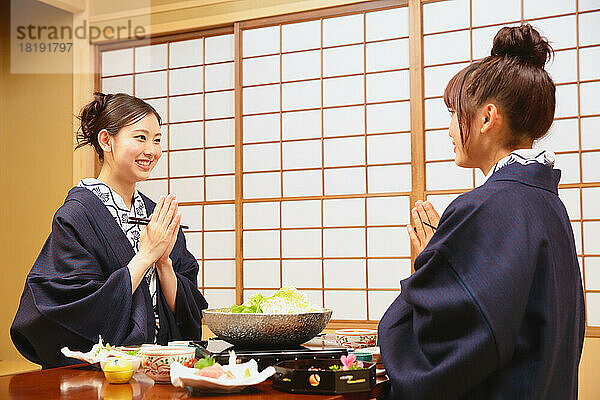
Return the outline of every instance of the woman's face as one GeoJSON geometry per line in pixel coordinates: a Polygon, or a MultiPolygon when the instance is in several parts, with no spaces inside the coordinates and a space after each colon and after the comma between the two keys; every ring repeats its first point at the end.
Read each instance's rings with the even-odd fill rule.
{"type": "Polygon", "coordinates": [[[463,167],[469,167],[468,157],[464,146],[462,142],[460,132],[458,120],[457,113],[453,111],[449,129],[449,136],[451,137],[454,148],[455,156],[455,162],[458,166],[463,167]]]}
{"type": "Polygon", "coordinates": [[[112,137],[112,156],[105,154],[105,160],[110,159],[111,166],[114,172],[122,179],[128,182],[136,182],[146,180],[162,155],[160,126],[156,117],[152,114],[149,114],[136,123],[122,128],[117,135],[112,137]]]}

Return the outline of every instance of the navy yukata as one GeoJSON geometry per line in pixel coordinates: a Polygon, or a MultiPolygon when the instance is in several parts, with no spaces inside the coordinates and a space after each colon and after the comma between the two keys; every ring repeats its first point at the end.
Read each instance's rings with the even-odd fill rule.
{"type": "MultiPolygon", "coordinates": [[[[137,289],[131,294],[131,279],[127,265],[135,253],[131,244],[106,207],[90,189],[75,187],[70,190],[64,203],[55,214],[52,223],[52,231],[28,276],[18,310],[10,330],[12,340],[17,349],[28,359],[46,368],[78,363],[79,361],[64,357],[59,350],[66,345],[69,349],[87,352],[98,340],[98,335],[102,336],[104,342],[116,345],[151,343],[155,341],[155,319],[147,281],[143,279],[137,289]]],[[[187,249],[184,236],[180,229],[173,251],[170,255],[177,280],[176,310],[172,313],[157,283],[159,327],[157,342],[165,345],[170,340],[201,338],[201,310],[208,306],[197,286],[198,262],[187,249]]],[[[148,216],[154,211],[155,203],[142,194],[148,216]]]]}
{"type": "Polygon", "coordinates": [[[565,400],[577,398],[578,370],[585,328],[583,291],[571,225],[565,208],[557,194],[560,171],[539,163],[525,165],[514,163],[495,171],[483,185],[460,196],[451,203],[442,215],[437,230],[425,249],[416,259],[414,274],[401,282],[401,293],[387,310],[379,325],[379,342],[383,362],[391,382],[389,398],[414,400],[425,399],[556,399],[565,400]]]}

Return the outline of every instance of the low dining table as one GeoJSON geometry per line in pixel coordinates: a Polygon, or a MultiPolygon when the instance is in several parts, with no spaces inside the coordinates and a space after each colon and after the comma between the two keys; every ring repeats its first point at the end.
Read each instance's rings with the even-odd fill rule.
{"type": "Polygon", "coordinates": [[[363,400],[376,398],[386,393],[389,389],[389,382],[385,376],[378,376],[376,384],[370,392],[349,393],[341,395],[293,394],[280,391],[273,388],[270,380],[248,388],[239,393],[225,394],[211,394],[192,391],[191,389],[174,387],[170,384],[155,384],[151,379],[141,372],[137,372],[128,384],[111,384],[107,382],[102,372],[87,364],[78,365],[10,375],[0,377],[0,399],[26,400],[31,399],[74,399],[80,400],[93,399],[117,399],[121,400],[156,399],[192,399],[196,397],[204,399],[235,400],[239,399],[274,400],[278,399],[295,400],[313,400],[342,399],[363,400]]]}

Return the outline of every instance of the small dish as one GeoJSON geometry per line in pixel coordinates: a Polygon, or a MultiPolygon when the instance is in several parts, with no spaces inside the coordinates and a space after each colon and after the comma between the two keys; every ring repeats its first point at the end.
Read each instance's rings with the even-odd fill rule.
{"type": "Polygon", "coordinates": [[[143,372],[158,383],[167,383],[171,380],[170,375],[170,367],[175,361],[188,367],[191,367],[195,359],[195,348],[191,347],[161,346],[142,348],[138,354],[141,357],[143,372]]]}
{"type": "Polygon", "coordinates": [[[371,329],[341,329],[335,331],[337,345],[348,348],[358,349],[376,346],[377,340],[377,330],[371,329]]]}
{"type": "Polygon", "coordinates": [[[119,384],[123,384],[129,382],[134,373],[134,369],[130,361],[122,358],[114,357],[111,360],[103,363],[101,362],[102,367],[105,377],[109,383],[119,384]]]}

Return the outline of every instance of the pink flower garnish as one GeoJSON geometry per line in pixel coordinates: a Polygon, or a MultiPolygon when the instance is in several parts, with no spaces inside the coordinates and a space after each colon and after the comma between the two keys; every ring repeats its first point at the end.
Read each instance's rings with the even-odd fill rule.
{"type": "MultiPolygon", "coordinates": [[[[345,370],[349,370],[356,360],[356,355],[352,353],[347,356],[343,355],[342,355],[340,359],[342,363],[343,367],[342,369],[345,370]]],[[[362,361],[358,363],[362,364],[362,361]]],[[[358,367],[363,367],[361,366],[360,366],[358,367]]]]}

